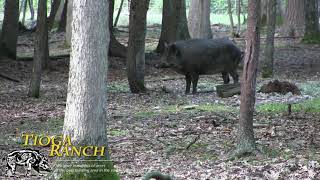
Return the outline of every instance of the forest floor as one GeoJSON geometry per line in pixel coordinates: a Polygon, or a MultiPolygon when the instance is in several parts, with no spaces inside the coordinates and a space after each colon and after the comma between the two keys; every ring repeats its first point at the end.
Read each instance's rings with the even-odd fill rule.
{"type": "MultiPolygon", "coordinates": [[[[118,58],[110,58],[109,62],[107,94],[108,134],[109,145],[111,149],[111,156],[122,179],[140,179],[147,171],[156,170],[173,176],[178,179],[242,179],[246,177],[250,179],[320,179],[320,61],[320,46],[299,44],[299,39],[276,38],[275,55],[275,77],[271,79],[263,79],[259,77],[257,90],[264,84],[275,79],[289,81],[295,83],[302,92],[301,96],[257,93],[256,104],[256,111],[254,117],[254,130],[258,146],[264,151],[263,155],[233,160],[229,160],[230,154],[235,148],[236,142],[236,129],[239,117],[239,95],[228,98],[219,98],[215,91],[215,86],[223,83],[219,75],[204,76],[200,78],[198,88],[200,93],[193,95],[184,95],[185,83],[183,77],[169,69],[160,69],[153,67],[157,61],[148,60],[146,68],[146,85],[149,90],[146,94],[133,94],[129,92],[124,59],[118,58]],[[298,102],[293,105],[293,112],[288,115],[287,104],[291,98],[298,102]]],[[[14,82],[0,78],[0,149],[3,153],[21,147],[19,138],[21,133],[31,133],[56,135],[61,134],[66,103],[69,58],[52,59],[50,63],[51,69],[43,72],[41,88],[41,99],[28,98],[27,94],[33,61],[26,59],[15,61],[7,59],[0,61],[0,73],[4,74],[19,80],[19,82],[14,82]]],[[[50,47],[52,54],[67,54],[69,50],[63,45],[63,34],[51,34],[50,47]]],[[[19,57],[31,57],[32,47],[32,40],[26,35],[19,37],[19,57]]],[[[152,33],[147,36],[147,47],[152,49],[157,42],[152,33]]],[[[244,39],[236,39],[239,46],[243,49],[244,39]]],[[[119,41],[126,42],[125,35],[120,35],[119,41]]],[[[263,59],[263,43],[260,58],[263,59]]],[[[154,30],[148,28],[148,33],[154,30]]]]}

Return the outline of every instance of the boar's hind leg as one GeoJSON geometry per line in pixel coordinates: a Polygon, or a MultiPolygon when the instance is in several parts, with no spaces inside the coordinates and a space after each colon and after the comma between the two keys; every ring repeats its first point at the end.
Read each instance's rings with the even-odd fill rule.
{"type": "Polygon", "coordinates": [[[231,75],[233,79],[234,83],[234,84],[238,83],[239,77],[238,72],[237,74],[236,70],[234,70],[230,72],[231,75]]]}
{"type": "Polygon", "coordinates": [[[186,74],[186,89],[185,94],[191,93],[190,92],[191,81],[192,79],[190,74],[186,74]]]}
{"type": "Polygon", "coordinates": [[[222,76],[224,83],[224,84],[228,84],[230,81],[229,75],[228,72],[222,72],[222,76]]]}
{"type": "Polygon", "coordinates": [[[193,89],[192,93],[194,94],[197,93],[197,85],[199,77],[199,75],[197,74],[192,74],[192,79],[193,89]]]}

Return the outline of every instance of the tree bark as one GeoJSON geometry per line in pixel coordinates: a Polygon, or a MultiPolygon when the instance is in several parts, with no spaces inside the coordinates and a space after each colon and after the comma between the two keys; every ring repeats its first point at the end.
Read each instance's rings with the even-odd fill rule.
{"type": "Polygon", "coordinates": [[[2,55],[6,56],[10,58],[16,59],[17,46],[18,34],[19,11],[19,0],[6,0],[5,3],[4,17],[2,27],[0,42],[0,56],[2,55]]]}
{"type": "Polygon", "coordinates": [[[106,127],[106,77],[108,54],[107,47],[109,43],[109,38],[108,17],[104,16],[108,13],[108,1],[102,0],[88,1],[73,1],[72,36],[72,49],[70,63],[70,67],[68,88],[66,112],[63,130],[64,135],[70,135],[73,144],[86,146],[90,145],[99,146],[107,146],[106,127]]]}
{"type": "Polygon", "coordinates": [[[68,0],[67,9],[67,15],[66,30],[66,45],[70,46],[71,44],[72,29],[71,26],[73,14],[72,11],[73,13],[73,0],[68,0]]]}
{"type": "Polygon", "coordinates": [[[63,9],[61,16],[61,18],[59,22],[58,32],[59,31],[60,32],[65,32],[66,30],[67,18],[68,0],[65,0],[64,6],[63,9]]]}
{"type": "Polygon", "coordinates": [[[241,99],[240,110],[240,118],[238,130],[238,139],[236,153],[237,157],[247,153],[252,153],[256,151],[256,146],[254,137],[253,126],[253,118],[255,99],[256,84],[257,68],[259,53],[260,29],[259,25],[260,17],[260,0],[249,0],[248,15],[248,24],[246,42],[246,50],[243,73],[241,87],[241,94],[240,101],[241,99]]]}
{"type": "Polygon", "coordinates": [[[287,36],[294,37],[298,37],[303,35],[305,24],[305,16],[304,7],[305,1],[301,0],[289,0],[287,6],[286,13],[284,21],[283,30],[285,35],[287,36]]]}
{"type": "Polygon", "coordinates": [[[34,18],[34,13],[33,0],[27,0],[29,4],[30,14],[31,12],[31,18],[30,18],[33,22],[34,18]]]}
{"type": "Polygon", "coordinates": [[[276,21],[276,15],[277,17],[276,10],[276,5],[277,1],[275,0],[267,0],[267,34],[265,52],[265,59],[263,63],[262,74],[263,77],[266,78],[272,77],[273,75],[274,49],[274,40],[276,21]]]}
{"type": "Polygon", "coordinates": [[[238,24],[237,33],[240,34],[241,28],[241,0],[237,0],[237,12],[238,24]]]}
{"type": "Polygon", "coordinates": [[[235,32],[234,34],[234,25],[232,11],[232,7],[231,0],[228,0],[228,11],[230,22],[230,32],[231,36],[234,36],[235,32]]]}
{"type": "Polygon", "coordinates": [[[65,6],[66,0],[60,0],[60,3],[58,9],[54,18],[55,23],[56,22],[60,22],[62,18],[63,11],[65,6]]]}
{"type": "Polygon", "coordinates": [[[38,3],[38,8],[37,27],[35,41],[34,58],[32,74],[29,89],[28,96],[38,98],[40,93],[39,94],[40,90],[41,78],[42,68],[44,64],[47,60],[49,56],[48,47],[48,35],[47,14],[47,0],[39,0],[38,3]]]}
{"type": "Polygon", "coordinates": [[[200,0],[202,1],[196,0],[191,0],[190,3],[189,13],[188,18],[188,26],[191,38],[208,38],[208,39],[212,38],[212,33],[210,23],[210,0],[200,0]]]}
{"type": "Polygon", "coordinates": [[[159,42],[157,47],[156,50],[157,53],[163,53],[164,49],[164,44],[167,43],[171,43],[180,40],[185,40],[190,38],[187,22],[186,13],[186,7],[185,0],[174,0],[176,1],[168,0],[163,0],[163,5],[162,24],[161,33],[159,42]]]}
{"type": "Polygon", "coordinates": [[[318,5],[318,0],[309,0],[305,2],[305,10],[306,8],[305,15],[305,22],[306,20],[305,27],[305,32],[303,41],[307,43],[316,43],[320,44],[320,38],[319,19],[319,14],[318,9],[319,3],[318,5]]]}
{"type": "Polygon", "coordinates": [[[22,0],[21,8],[22,10],[23,15],[22,18],[22,25],[26,24],[25,23],[25,19],[27,7],[27,0],[22,0]]]}
{"type": "Polygon", "coordinates": [[[128,51],[127,60],[127,73],[130,89],[132,93],[138,93],[145,92],[146,90],[144,83],[145,58],[145,47],[146,25],[146,18],[149,2],[149,0],[132,0],[130,4],[131,5],[130,10],[129,33],[128,51]]]}
{"type": "Polygon", "coordinates": [[[267,21],[268,9],[268,0],[262,0],[261,3],[261,8],[260,19],[261,17],[260,24],[262,25],[266,25],[267,21]]]}
{"type": "Polygon", "coordinates": [[[62,0],[53,0],[51,6],[50,14],[48,20],[48,30],[51,30],[53,27],[55,22],[55,18],[57,14],[60,4],[60,1],[62,0]]]}
{"type": "Polygon", "coordinates": [[[110,21],[109,22],[110,36],[109,53],[110,56],[122,57],[125,58],[127,54],[127,48],[118,41],[115,36],[113,32],[113,20],[114,4],[114,0],[110,0],[109,9],[109,17],[110,21]],[[111,20],[112,18],[112,22],[111,20]]]}

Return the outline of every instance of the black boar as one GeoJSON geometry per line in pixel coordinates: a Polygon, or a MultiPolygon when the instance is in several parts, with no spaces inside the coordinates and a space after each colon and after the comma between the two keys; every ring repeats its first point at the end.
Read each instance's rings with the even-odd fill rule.
{"type": "Polygon", "coordinates": [[[194,39],[183,41],[178,41],[174,43],[170,44],[165,44],[165,50],[162,59],[167,62],[167,64],[177,72],[185,75],[186,79],[186,93],[190,93],[191,81],[193,85],[193,94],[197,92],[197,86],[199,75],[206,74],[210,74],[221,73],[224,83],[228,84],[230,80],[229,78],[229,74],[232,76],[234,83],[238,83],[238,79],[239,77],[236,70],[242,58],[243,54],[237,46],[232,41],[227,38],[221,38],[217,39],[194,39]]]}

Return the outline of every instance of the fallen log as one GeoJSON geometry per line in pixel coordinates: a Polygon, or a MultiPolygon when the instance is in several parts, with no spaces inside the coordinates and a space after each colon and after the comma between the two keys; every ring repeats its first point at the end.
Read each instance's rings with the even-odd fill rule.
{"type": "Polygon", "coordinates": [[[0,77],[1,77],[8,80],[15,82],[21,82],[18,80],[13,78],[6,75],[0,73],[0,77]]]}
{"type": "Polygon", "coordinates": [[[231,97],[235,95],[239,95],[241,91],[240,84],[241,83],[236,83],[238,84],[225,84],[216,86],[216,90],[219,97],[224,98],[231,97]]]}

